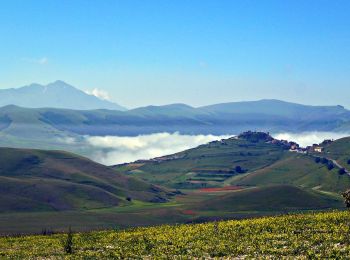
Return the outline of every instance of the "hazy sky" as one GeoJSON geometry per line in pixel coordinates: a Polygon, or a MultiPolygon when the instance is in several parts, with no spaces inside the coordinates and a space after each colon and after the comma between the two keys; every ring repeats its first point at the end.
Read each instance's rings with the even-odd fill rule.
{"type": "Polygon", "coordinates": [[[191,0],[138,0],[111,1],[83,0],[0,0],[0,88],[17,87],[34,82],[45,83],[61,79],[81,89],[91,91],[96,88],[107,92],[112,100],[128,107],[133,107],[151,104],[186,103],[196,106],[221,102],[275,98],[307,104],[341,104],[350,107],[350,1],[296,0],[285,1],[191,0]]]}

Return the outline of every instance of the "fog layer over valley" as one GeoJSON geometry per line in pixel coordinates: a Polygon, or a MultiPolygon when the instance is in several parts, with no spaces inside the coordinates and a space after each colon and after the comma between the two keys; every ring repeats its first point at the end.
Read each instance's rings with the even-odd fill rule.
{"type": "MultiPolygon", "coordinates": [[[[73,146],[79,146],[83,145],[88,150],[84,155],[95,161],[107,165],[111,165],[135,161],[141,159],[150,159],[156,157],[172,154],[204,144],[213,141],[231,137],[233,135],[185,135],[177,133],[158,133],[146,135],[140,135],[135,137],[115,136],[84,136],[83,138],[75,139],[73,138],[61,139],[60,142],[64,142],[73,146]]],[[[338,139],[350,135],[349,133],[319,132],[306,132],[302,133],[280,133],[272,134],[274,138],[282,140],[295,141],[304,147],[316,143],[320,143],[326,139],[338,139]]]]}
{"type": "Polygon", "coordinates": [[[221,139],[228,138],[228,135],[219,136],[211,135],[182,135],[178,133],[155,133],[157,134],[141,135],[134,137],[106,136],[85,136],[85,142],[93,147],[90,158],[105,165],[110,165],[134,161],[140,159],[149,159],[160,156],[171,154],[195,147],[208,142],[221,139]]]}
{"type": "Polygon", "coordinates": [[[305,132],[301,133],[281,133],[273,134],[274,139],[293,141],[304,147],[314,144],[318,144],[327,139],[334,139],[334,140],[349,136],[350,136],[350,133],[328,132],[305,132]]]}

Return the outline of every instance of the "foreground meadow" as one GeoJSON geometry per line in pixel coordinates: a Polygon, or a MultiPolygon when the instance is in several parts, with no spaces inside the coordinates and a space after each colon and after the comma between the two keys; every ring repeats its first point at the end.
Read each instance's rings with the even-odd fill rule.
{"type": "Polygon", "coordinates": [[[302,258],[350,258],[350,213],[346,211],[333,211],[335,212],[301,214],[253,219],[225,221],[201,224],[169,226],[167,225],[155,227],[124,230],[106,231],[73,234],[72,245],[72,253],[66,253],[67,245],[67,234],[41,235],[32,236],[4,237],[0,238],[0,259],[19,259],[26,258],[37,259],[48,258],[52,259],[71,258],[146,258],[150,259],[171,258],[232,258],[302,258]]]}

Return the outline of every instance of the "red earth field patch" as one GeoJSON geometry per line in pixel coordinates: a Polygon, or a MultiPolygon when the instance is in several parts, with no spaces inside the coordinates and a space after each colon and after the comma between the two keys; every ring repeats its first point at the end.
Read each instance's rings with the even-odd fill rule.
{"type": "Polygon", "coordinates": [[[197,213],[195,211],[191,210],[183,210],[182,213],[186,215],[196,215],[197,213]]]}

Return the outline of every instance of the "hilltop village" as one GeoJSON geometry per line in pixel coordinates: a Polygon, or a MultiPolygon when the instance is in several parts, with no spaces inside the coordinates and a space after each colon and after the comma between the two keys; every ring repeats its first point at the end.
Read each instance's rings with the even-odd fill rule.
{"type": "MultiPolygon", "coordinates": [[[[314,144],[310,146],[305,147],[301,147],[298,143],[292,141],[284,140],[279,140],[272,137],[269,132],[246,131],[248,132],[244,132],[236,137],[238,139],[244,139],[255,142],[261,141],[265,141],[266,143],[270,143],[283,146],[293,152],[303,153],[307,153],[312,152],[320,153],[324,151],[324,146],[333,142],[335,140],[332,140],[328,139],[319,144],[314,144]]],[[[225,140],[221,140],[222,143],[225,140]]]]}

